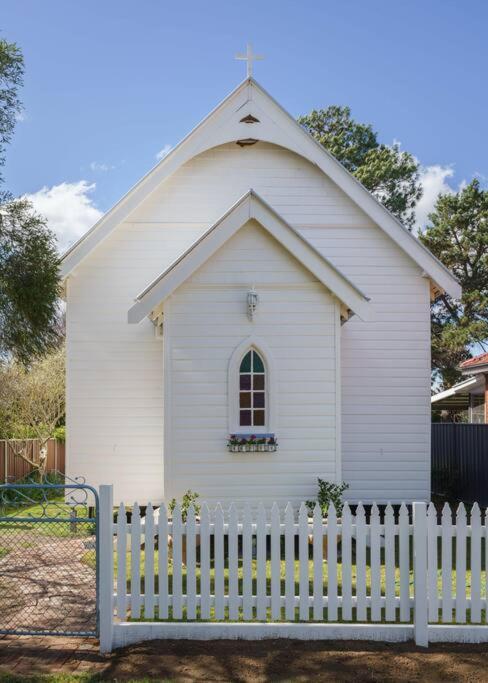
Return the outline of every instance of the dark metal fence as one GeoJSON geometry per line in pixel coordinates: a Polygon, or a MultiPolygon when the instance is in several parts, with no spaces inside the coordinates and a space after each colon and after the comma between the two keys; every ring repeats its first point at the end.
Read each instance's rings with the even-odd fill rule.
{"type": "Polygon", "coordinates": [[[484,507],[488,506],[488,424],[437,423],[432,425],[431,454],[432,478],[432,493],[453,501],[458,500],[469,504],[475,502],[484,507]]]}
{"type": "Polygon", "coordinates": [[[95,636],[98,632],[98,516],[97,493],[93,488],[77,482],[45,483],[27,482],[20,484],[0,485],[0,634],[18,634],[95,636]]]}

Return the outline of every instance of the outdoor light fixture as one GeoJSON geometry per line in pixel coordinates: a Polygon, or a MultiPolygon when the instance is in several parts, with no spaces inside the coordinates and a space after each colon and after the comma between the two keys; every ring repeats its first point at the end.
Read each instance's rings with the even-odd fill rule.
{"type": "Polygon", "coordinates": [[[247,314],[250,321],[252,321],[259,301],[258,293],[253,289],[247,293],[247,314]]]}

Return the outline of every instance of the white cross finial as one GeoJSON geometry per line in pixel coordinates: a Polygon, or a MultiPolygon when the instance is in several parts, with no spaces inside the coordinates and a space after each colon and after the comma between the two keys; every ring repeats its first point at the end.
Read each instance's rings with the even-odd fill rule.
{"type": "Polygon", "coordinates": [[[246,54],[237,54],[235,58],[237,60],[242,60],[247,62],[247,76],[248,78],[252,77],[253,73],[253,61],[264,60],[264,57],[260,55],[255,55],[252,50],[252,46],[248,42],[246,54]]]}

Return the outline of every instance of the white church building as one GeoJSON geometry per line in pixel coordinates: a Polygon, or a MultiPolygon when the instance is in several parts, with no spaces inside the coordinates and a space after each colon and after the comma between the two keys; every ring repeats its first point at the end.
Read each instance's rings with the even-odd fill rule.
{"type": "Polygon", "coordinates": [[[85,478],[89,484],[113,483],[115,501],[161,503],[192,489],[208,502],[299,502],[315,495],[317,478],[349,483],[348,500],[393,502],[430,499],[430,301],[440,290],[459,298],[461,289],[449,271],[250,76],[245,80],[63,256],[62,269],[67,312],[67,473],[85,478]]]}

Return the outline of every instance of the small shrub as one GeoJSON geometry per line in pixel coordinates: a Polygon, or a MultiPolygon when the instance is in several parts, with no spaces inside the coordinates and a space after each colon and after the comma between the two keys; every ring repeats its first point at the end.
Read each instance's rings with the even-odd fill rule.
{"type": "Polygon", "coordinates": [[[66,439],[66,428],[64,425],[58,427],[54,430],[53,437],[54,438],[59,441],[64,443],[66,439]]]}
{"type": "Polygon", "coordinates": [[[318,490],[317,499],[313,501],[306,501],[306,504],[311,514],[313,514],[316,504],[318,503],[322,512],[322,515],[327,515],[329,506],[332,502],[334,506],[337,514],[340,517],[343,507],[342,495],[350,486],[344,482],[337,484],[318,478],[318,490]]]}
{"type": "MultiPolygon", "coordinates": [[[[182,519],[183,522],[186,522],[188,510],[192,504],[196,515],[199,515],[201,507],[196,501],[199,497],[199,494],[188,489],[183,496],[182,501],[180,507],[182,519]]],[[[172,515],[177,503],[174,497],[170,502],[168,508],[172,515]]]]}

